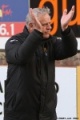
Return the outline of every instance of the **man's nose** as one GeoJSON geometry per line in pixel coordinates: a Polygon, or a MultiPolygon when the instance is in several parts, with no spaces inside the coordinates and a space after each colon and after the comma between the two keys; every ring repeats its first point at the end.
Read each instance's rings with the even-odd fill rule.
{"type": "Polygon", "coordinates": [[[48,23],[47,28],[51,30],[52,28],[50,23],[49,25],[48,23]]]}

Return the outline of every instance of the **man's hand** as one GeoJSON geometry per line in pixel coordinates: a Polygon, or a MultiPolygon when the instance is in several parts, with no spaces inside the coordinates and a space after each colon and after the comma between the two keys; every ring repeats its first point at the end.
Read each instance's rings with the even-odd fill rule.
{"type": "Polygon", "coordinates": [[[38,19],[33,12],[33,9],[31,7],[29,10],[29,13],[33,21],[35,29],[41,32],[43,32],[42,29],[43,26],[41,24],[38,19]]]}
{"type": "Polygon", "coordinates": [[[72,6],[71,11],[70,9],[69,13],[67,13],[67,9],[66,8],[63,12],[63,14],[61,18],[61,28],[63,32],[66,28],[67,28],[69,23],[72,19],[75,11],[75,6],[72,6]]]}

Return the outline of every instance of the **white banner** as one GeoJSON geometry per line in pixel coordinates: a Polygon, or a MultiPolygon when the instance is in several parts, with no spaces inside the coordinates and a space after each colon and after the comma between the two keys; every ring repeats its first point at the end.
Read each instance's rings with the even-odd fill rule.
{"type": "MultiPolygon", "coordinates": [[[[0,49],[5,49],[5,44],[6,42],[9,38],[10,37],[0,37],[0,49]]],[[[78,44],[78,50],[80,50],[80,38],[77,38],[78,44]]]]}
{"type": "MultiPolygon", "coordinates": [[[[58,99],[57,112],[58,119],[60,120],[64,119],[63,120],[71,119],[70,120],[78,119],[77,116],[77,100],[76,96],[77,92],[76,89],[77,91],[76,86],[77,86],[76,83],[76,68],[60,67],[56,67],[56,81],[59,85],[59,91],[57,95],[58,95],[58,99]]],[[[5,66],[1,66],[0,69],[0,120],[3,120],[4,112],[4,107],[3,105],[5,100],[4,99],[4,81],[6,78],[7,67],[5,66]]]]}
{"type": "Polygon", "coordinates": [[[76,101],[76,68],[72,68],[58,67],[60,68],[56,68],[56,81],[59,85],[58,101],[57,109],[58,119],[68,119],[72,120],[76,118],[77,118],[76,111],[76,104],[77,106],[76,101]]]}
{"type": "Polygon", "coordinates": [[[0,120],[3,120],[4,114],[4,101],[5,101],[4,97],[4,93],[5,89],[4,86],[4,82],[6,78],[7,73],[6,75],[7,69],[7,67],[5,66],[0,66],[0,120]]]}

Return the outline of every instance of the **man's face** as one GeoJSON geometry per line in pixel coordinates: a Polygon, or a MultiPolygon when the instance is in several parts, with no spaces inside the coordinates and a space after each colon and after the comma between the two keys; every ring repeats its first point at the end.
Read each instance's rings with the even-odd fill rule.
{"type": "Polygon", "coordinates": [[[40,22],[43,27],[43,36],[44,38],[48,38],[50,36],[51,26],[51,19],[49,15],[47,14],[43,14],[45,15],[40,15],[38,18],[40,22]]]}
{"type": "MultiPolygon", "coordinates": [[[[43,37],[45,38],[49,38],[51,29],[51,20],[50,16],[46,13],[47,14],[42,14],[38,15],[38,19],[40,23],[42,25],[43,31],[42,29],[43,33],[43,37]]],[[[29,28],[29,32],[32,32],[35,28],[35,24],[34,23],[30,23],[29,26],[30,30],[29,28]]]]}

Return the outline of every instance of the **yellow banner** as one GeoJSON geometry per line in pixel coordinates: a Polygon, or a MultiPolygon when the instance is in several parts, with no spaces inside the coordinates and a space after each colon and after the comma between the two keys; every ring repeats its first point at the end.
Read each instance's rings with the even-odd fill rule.
{"type": "Polygon", "coordinates": [[[80,120],[80,66],[78,66],[77,69],[77,97],[76,95],[77,99],[77,116],[79,120],[80,120]]]}

